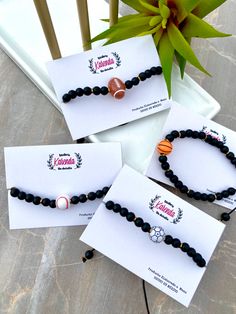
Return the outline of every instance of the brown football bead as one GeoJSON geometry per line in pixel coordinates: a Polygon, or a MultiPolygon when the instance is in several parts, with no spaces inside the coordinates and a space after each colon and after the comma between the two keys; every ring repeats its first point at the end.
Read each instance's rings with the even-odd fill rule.
{"type": "Polygon", "coordinates": [[[126,87],[124,82],[119,79],[119,78],[114,77],[110,79],[108,83],[108,88],[111,95],[112,96],[116,99],[122,99],[124,96],[125,95],[125,91],[126,87]]]}

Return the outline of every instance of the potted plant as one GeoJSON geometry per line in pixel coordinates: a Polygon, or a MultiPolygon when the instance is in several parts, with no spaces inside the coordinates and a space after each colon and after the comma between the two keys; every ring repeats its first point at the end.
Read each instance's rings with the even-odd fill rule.
{"type": "Polygon", "coordinates": [[[169,96],[171,95],[171,81],[172,65],[175,58],[177,62],[183,79],[185,67],[187,61],[204,73],[209,74],[200,63],[190,45],[192,37],[206,38],[231,36],[217,30],[212,26],[203,20],[204,17],[226,1],[227,0],[120,0],[138,12],[124,16],[119,18],[117,23],[95,37],[92,42],[106,38],[105,44],[109,44],[132,37],[152,34],[159,55],[164,75],[168,90],[169,96]]]}

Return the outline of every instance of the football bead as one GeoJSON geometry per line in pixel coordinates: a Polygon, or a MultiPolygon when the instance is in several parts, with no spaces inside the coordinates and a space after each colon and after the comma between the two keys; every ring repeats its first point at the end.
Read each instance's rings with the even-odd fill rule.
{"type": "Polygon", "coordinates": [[[150,239],[154,242],[159,243],[163,241],[165,237],[165,233],[163,228],[159,226],[154,226],[152,227],[151,228],[149,234],[150,239]]]}

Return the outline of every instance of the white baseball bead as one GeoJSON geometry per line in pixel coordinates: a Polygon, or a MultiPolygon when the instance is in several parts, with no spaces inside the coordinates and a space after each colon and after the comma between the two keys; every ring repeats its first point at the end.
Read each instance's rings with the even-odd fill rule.
{"type": "Polygon", "coordinates": [[[56,198],[56,206],[57,208],[62,210],[69,209],[70,205],[70,197],[68,195],[64,194],[60,195],[56,198]]]}

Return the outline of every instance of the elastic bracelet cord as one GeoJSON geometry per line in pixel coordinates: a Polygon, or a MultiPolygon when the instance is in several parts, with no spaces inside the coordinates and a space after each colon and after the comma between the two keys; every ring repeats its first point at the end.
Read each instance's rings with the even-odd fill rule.
{"type": "Polygon", "coordinates": [[[15,187],[10,188],[10,195],[15,198],[17,198],[20,200],[24,200],[28,203],[32,203],[35,205],[40,205],[40,204],[46,207],[48,206],[52,208],[56,208],[64,210],[65,209],[69,209],[71,205],[75,205],[79,203],[84,203],[89,200],[90,201],[92,201],[96,199],[100,199],[106,195],[109,190],[109,187],[104,187],[100,190],[98,190],[95,192],[89,192],[87,195],[85,194],[76,195],[71,197],[65,194],[60,195],[55,199],[50,200],[49,198],[42,198],[39,196],[34,196],[33,194],[22,191],[15,187]]]}
{"type": "Polygon", "coordinates": [[[136,77],[134,77],[130,80],[128,80],[124,82],[120,79],[116,77],[111,78],[108,83],[108,86],[101,86],[103,87],[96,86],[92,88],[87,86],[88,87],[80,88],[80,87],[75,90],[71,90],[66,93],[62,96],[62,100],[65,104],[69,102],[77,97],[88,96],[92,94],[96,95],[101,95],[106,96],[109,92],[113,98],[117,99],[121,99],[124,97],[126,88],[127,89],[131,89],[133,87],[138,85],[140,81],[145,81],[145,80],[150,78],[155,75],[159,75],[162,74],[162,67],[160,66],[154,66],[149,69],[142,72],[136,77]]]}
{"type": "MultiPolygon", "coordinates": [[[[220,192],[208,194],[193,190],[187,187],[174,173],[169,164],[167,156],[169,154],[172,152],[173,148],[172,142],[177,138],[186,138],[199,139],[219,149],[221,153],[223,153],[235,168],[236,166],[236,158],[233,152],[230,152],[229,148],[221,141],[218,140],[210,135],[207,135],[205,132],[188,129],[186,130],[182,130],[180,131],[174,130],[167,134],[164,140],[163,140],[157,145],[156,150],[159,155],[159,160],[161,167],[164,171],[166,176],[174,185],[181,193],[186,194],[190,198],[197,200],[212,202],[216,200],[221,200],[235,194],[236,190],[234,187],[230,187],[220,192]]],[[[236,208],[229,213],[225,212],[221,214],[221,221],[226,221],[230,220],[230,216],[236,208]]]]}
{"type": "Polygon", "coordinates": [[[181,242],[178,238],[174,238],[174,237],[170,235],[166,235],[164,229],[159,226],[150,226],[149,222],[144,222],[141,217],[136,217],[134,213],[127,210],[127,208],[121,207],[121,205],[114,202],[110,200],[105,203],[105,207],[109,210],[111,210],[115,213],[118,213],[128,221],[133,222],[135,226],[139,228],[145,233],[149,233],[149,237],[153,242],[158,243],[162,242],[175,248],[179,248],[183,252],[193,259],[197,266],[202,267],[206,267],[206,262],[202,256],[193,248],[186,242],[181,242]]]}

